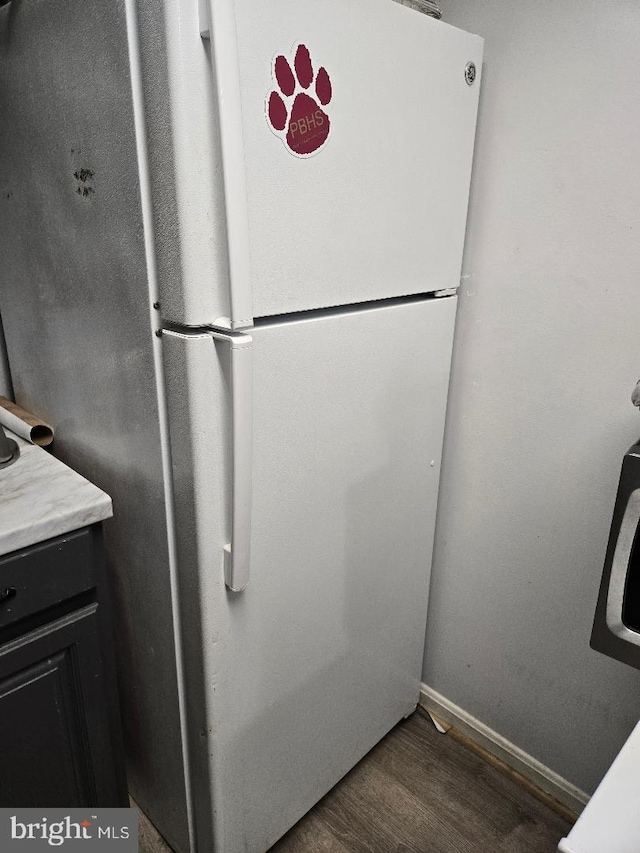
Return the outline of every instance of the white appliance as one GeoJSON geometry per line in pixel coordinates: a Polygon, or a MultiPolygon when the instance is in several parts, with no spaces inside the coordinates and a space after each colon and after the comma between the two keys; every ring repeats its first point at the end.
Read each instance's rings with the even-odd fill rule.
{"type": "Polygon", "coordinates": [[[640,833],[640,813],[638,809],[638,800],[640,796],[640,775],[637,770],[640,763],[640,722],[635,728],[567,837],[562,839],[558,846],[559,853],[607,853],[611,851],[618,853],[637,853],[640,833]]]}
{"type": "Polygon", "coordinates": [[[482,60],[482,40],[391,0],[205,0],[25,0],[0,8],[0,246],[4,280],[1,305],[16,398],[57,425],[55,452],[113,496],[115,518],[106,535],[120,614],[120,663],[131,792],[177,851],[264,852],[417,703],[447,392],[482,60]]]}

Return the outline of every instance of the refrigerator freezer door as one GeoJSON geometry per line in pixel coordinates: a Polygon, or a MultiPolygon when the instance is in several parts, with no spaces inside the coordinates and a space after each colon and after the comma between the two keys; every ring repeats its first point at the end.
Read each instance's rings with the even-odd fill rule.
{"type": "Polygon", "coordinates": [[[260,324],[253,330],[253,493],[250,583],[242,593],[225,590],[222,549],[229,540],[231,436],[228,345],[207,335],[164,334],[176,506],[176,527],[188,681],[190,746],[199,848],[227,853],[264,852],[325,793],[402,717],[417,704],[456,298],[405,302],[260,324]]]}
{"type": "Polygon", "coordinates": [[[482,40],[390,0],[287,0],[258,4],[249,0],[235,0],[247,182],[251,273],[255,317],[459,286],[480,79],[470,86],[465,82],[465,67],[470,60],[481,69],[482,40]],[[290,112],[284,133],[275,133],[267,106],[274,91],[290,112]],[[321,119],[330,130],[325,143],[309,157],[294,156],[290,146],[312,147],[323,137],[305,141],[314,132],[324,133],[324,124],[305,134],[305,127],[321,119]],[[287,71],[274,68],[277,56],[284,56],[293,71],[296,95],[287,98],[287,71]],[[323,67],[330,81],[322,92],[323,67]],[[310,65],[305,59],[301,44],[309,51],[310,65]],[[313,74],[316,81],[303,88],[313,74]]]}
{"type": "MultiPolygon", "coordinates": [[[[251,0],[203,0],[202,30],[219,34],[210,40],[216,95],[202,84],[198,87],[219,118],[220,171],[211,177],[217,184],[224,176],[229,263],[214,273],[172,281],[162,299],[165,317],[187,325],[224,324],[220,312],[230,311],[236,328],[250,326],[251,316],[259,317],[458,287],[462,255],[483,50],[483,40],[390,0],[280,0],[257,4],[251,0]],[[473,62],[477,75],[470,86],[464,69],[473,62]]],[[[205,226],[221,234],[225,229],[205,203],[206,192],[191,193],[184,215],[200,210],[199,220],[183,224],[190,242],[205,226]]],[[[194,162],[187,146],[174,154],[177,162],[194,162]]],[[[203,156],[194,148],[200,174],[203,156]]]]}

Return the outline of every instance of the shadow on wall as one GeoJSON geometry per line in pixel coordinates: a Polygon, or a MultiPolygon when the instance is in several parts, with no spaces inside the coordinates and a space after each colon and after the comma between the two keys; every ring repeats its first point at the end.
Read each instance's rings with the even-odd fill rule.
{"type": "MultiPolygon", "coordinates": [[[[10,372],[1,317],[0,315],[0,395],[13,399],[13,391],[10,372]]],[[[3,5],[2,0],[0,0],[0,5],[3,5]]]]}

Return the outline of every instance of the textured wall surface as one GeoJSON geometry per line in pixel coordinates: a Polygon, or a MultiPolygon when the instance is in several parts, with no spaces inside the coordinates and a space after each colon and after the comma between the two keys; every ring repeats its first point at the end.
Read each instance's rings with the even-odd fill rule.
{"type": "Polygon", "coordinates": [[[485,36],[485,66],[451,386],[424,672],[424,681],[582,789],[592,791],[640,715],[640,673],[589,649],[589,639],[622,455],[640,433],[640,421],[628,398],[640,372],[640,173],[637,141],[640,131],[635,65],[640,33],[640,6],[631,2],[576,3],[446,0],[444,20],[485,36]]]}

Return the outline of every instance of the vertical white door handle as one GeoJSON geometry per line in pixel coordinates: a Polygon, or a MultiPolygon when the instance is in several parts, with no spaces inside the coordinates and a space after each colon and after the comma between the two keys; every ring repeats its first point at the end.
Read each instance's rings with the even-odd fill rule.
{"type": "Polygon", "coordinates": [[[252,337],[245,334],[234,335],[211,331],[213,339],[226,342],[230,348],[232,443],[231,541],[224,546],[224,570],[226,587],[235,592],[241,592],[247,586],[250,576],[250,557],[252,490],[253,418],[252,337]]]}
{"type": "Polygon", "coordinates": [[[253,317],[249,254],[249,234],[240,84],[234,0],[200,0],[200,29],[202,38],[209,40],[211,51],[211,66],[217,99],[225,204],[229,270],[229,304],[230,318],[217,318],[215,324],[227,326],[232,330],[247,328],[253,325],[253,317]]]}
{"type": "Polygon", "coordinates": [[[640,523],[640,489],[634,489],[629,496],[618,534],[612,561],[606,610],[606,621],[609,628],[614,634],[622,639],[635,645],[640,645],[640,634],[627,628],[622,619],[624,600],[624,596],[631,557],[637,530],[640,523]]]}

